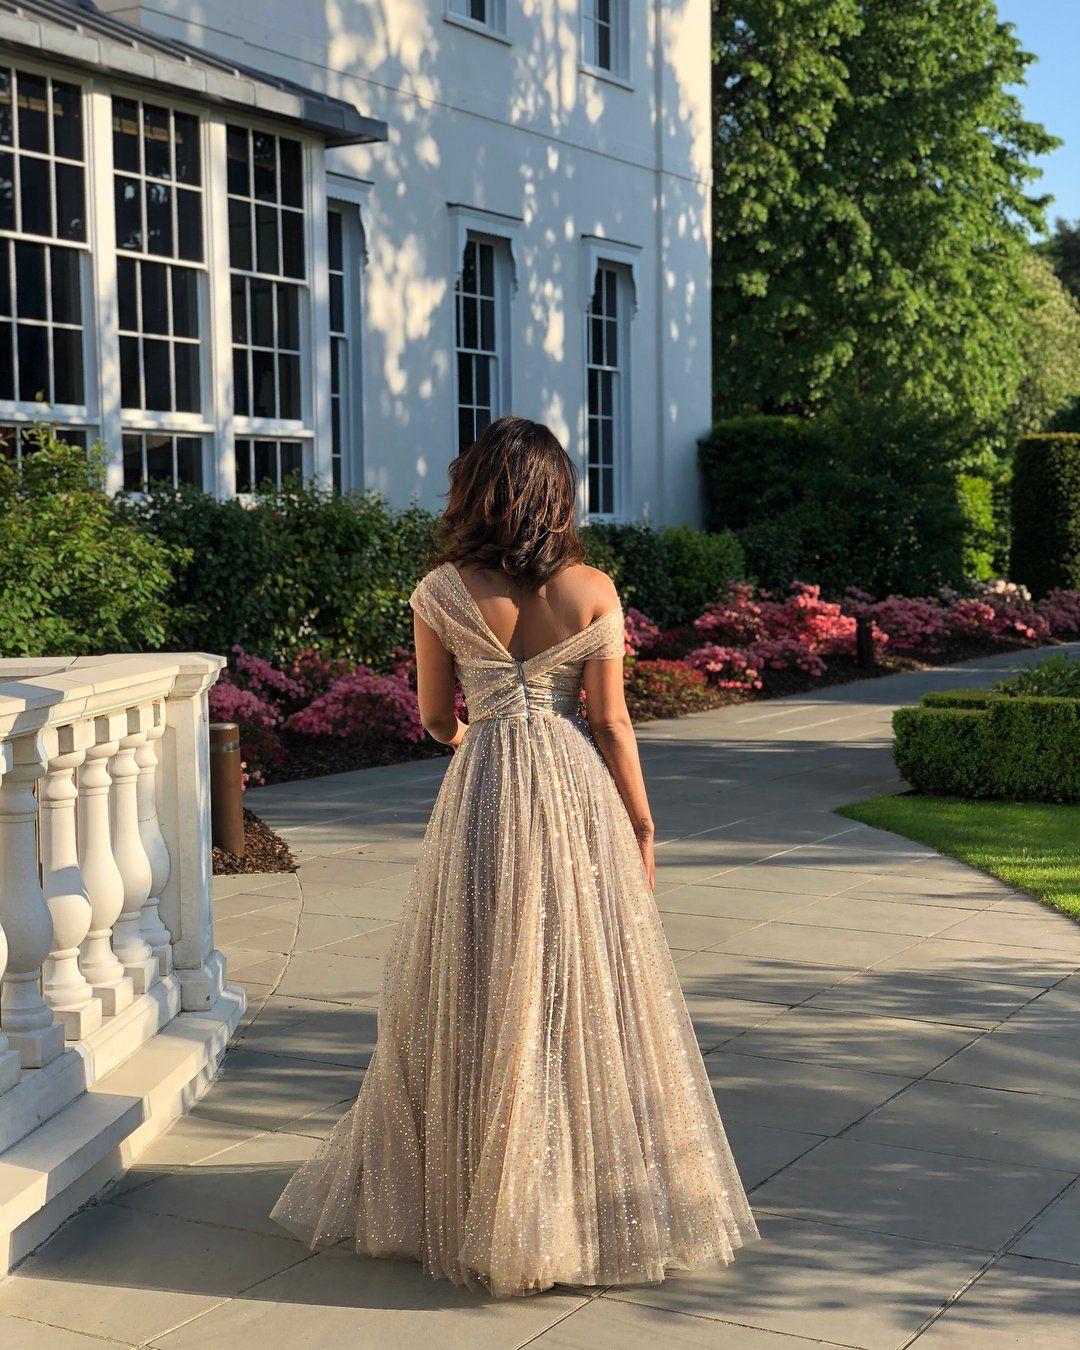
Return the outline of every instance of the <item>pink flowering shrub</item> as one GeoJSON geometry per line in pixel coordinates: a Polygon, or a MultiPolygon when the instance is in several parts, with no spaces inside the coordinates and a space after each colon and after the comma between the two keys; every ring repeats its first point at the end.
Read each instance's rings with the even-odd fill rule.
{"type": "Polygon", "coordinates": [[[647,651],[656,647],[661,639],[661,629],[640,611],[630,606],[624,615],[624,638],[626,655],[633,656],[643,650],[647,651]]]}
{"type": "Polygon", "coordinates": [[[885,634],[891,647],[897,651],[919,654],[935,654],[943,649],[951,634],[948,609],[936,599],[914,598],[892,595],[877,603],[863,593],[853,589],[848,592],[847,605],[853,616],[870,618],[878,630],[885,634]]]}
{"type": "Polygon", "coordinates": [[[752,655],[750,649],[709,643],[688,654],[683,660],[686,665],[707,675],[712,683],[721,688],[734,689],[760,689],[762,685],[759,668],[752,655]]]}
{"type": "Polygon", "coordinates": [[[306,707],[290,716],[285,725],[287,730],[311,736],[352,737],[373,741],[389,740],[414,743],[423,740],[424,732],[419,717],[415,693],[401,674],[379,675],[361,666],[334,681],[330,688],[306,707]]]}
{"type": "Polygon", "coordinates": [[[1036,611],[1046,621],[1055,637],[1065,639],[1080,637],[1080,591],[1067,591],[1056,588],[1036,604],[1036,611]]]}
{"type": "Polygon", "coordinates": [[[234,683],[230,672],[225,671],[208,692],[209,712],[213,721],[235,722],[241,725],[258,727],[269,731],[280,725],[283,719],[280,711],[275,705],[252,690],[240,687],[234,683]]]}

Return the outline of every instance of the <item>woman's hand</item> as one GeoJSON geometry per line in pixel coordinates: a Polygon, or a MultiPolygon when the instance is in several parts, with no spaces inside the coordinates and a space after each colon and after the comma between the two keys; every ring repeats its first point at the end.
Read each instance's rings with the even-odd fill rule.
{"type": "Polygon", "coordinates": [[[641,823],[635,827],[635,834],[637,838],[644,868],[650,890],[655,889],[654,827],[651,821],[641,823]]]}

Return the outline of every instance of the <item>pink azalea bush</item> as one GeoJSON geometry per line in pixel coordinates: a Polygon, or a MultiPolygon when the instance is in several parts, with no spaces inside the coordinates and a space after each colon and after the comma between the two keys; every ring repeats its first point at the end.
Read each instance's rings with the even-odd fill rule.
{"type": "Polygon", "coordinates": [[[425,734],[419,716],[415,692],[401,674],[378,675],[363,665],[335,679],[327,691],[287,719],[286,730],[311,736],[352,737],[375,741],[393,740],[407,744],[420,742],[425,734]]]}
{"type": "Polygon", "coordinates": [[[655,648],[661,637],[661,631],[655,623],[640,611],[630,606],[624,614],[624,638],[626,655],[633,656],[643,649],[655,648]]]}
{"type": "MultiPolygon", "coordinates": [[[[829,661],[851,662],[855,657],[857,620],[869,619],[875,649],[930,659],[978,644],[1027,645],[1080,637],[1080,591],[1055,590],[1036,603],[1022,586],[996,580],[962,593],[943,589],[937,596],[911,597],[891,595],[879,600],[852,587],[839,602],[823,598],[817,585],[796,582],[783,595],[760,590],[746,582],[728,583],[704,612],[687,627],[664,632],[644,613],[629,606],[624,625],[627,695],[636,716],[673,715],[710,704],[708,688],[744,693],[762,690],[773,672],[794,672],[818,681],[829,673],[829,661]]],[[[388,674],[308,648],[279,666],[236,647],[229,668],[209,693],[211,717],[240,724],[245,783],[256,784],[304,738],[347,740],[370,750],[416,746],[425,739],[417,708],[415,657],[402,647],[391,653],[388,674]]],[[[469,720],[460,686],[456,698],[458,717],[469,720]]]]}

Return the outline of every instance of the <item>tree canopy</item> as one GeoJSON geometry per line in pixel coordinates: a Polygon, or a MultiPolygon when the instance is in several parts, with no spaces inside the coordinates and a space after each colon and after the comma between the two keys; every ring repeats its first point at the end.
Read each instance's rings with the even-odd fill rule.
{"type": "Polygon", "coordinates": [[[815,413],[848,405],[912,404],[948,423],[962,422],[973,442],[1003,434],[1025,372],[1020,339],[1032,302],[1029,231],[1043,227],[1044,200],[1030,194],[1033,158],[1058,143],[1040,125],[1026,120],[1014,91],[1032,58],[987,0],[714,0],[715,204],[715,396],[719,415],[751,411],[815,413]]]}

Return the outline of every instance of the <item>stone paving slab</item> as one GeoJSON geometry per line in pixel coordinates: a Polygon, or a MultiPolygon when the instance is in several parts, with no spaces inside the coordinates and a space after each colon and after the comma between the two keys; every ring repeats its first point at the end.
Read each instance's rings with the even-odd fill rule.
{"type": "Polygon", "coordinates": [[[929,690],[988,684],[1039,656],[1028,652],[639,727],[641,750],[659,829],[657,900],[709,1073],[764,1236],[730,1267],[673,1276],[659,1287],[557,1292],[501,1303],[433,1281],[412,1263],[368,1261],[339,1248],[316,1255],[270,1224],[266,1212],[292,1168],[312,1151],[354,1100],[373,1046],[382,963],[446,761],[437,759],[257,790],[250,804],[288,839],[301,863],[298,875],[215,879],[219,939],[250,1006],[216,1084],[98,1203],[77,1216],[0,1286],[0,1345],[59,1350],[106,1344],[185,1348],[224,1340],[240,1350],[366,1350],[366,1346],[570,1350],[805,1350],[810,1346],[991,1350],[1075,1347],[1080,1277],[1080,927],[999,882],[908,842],[834,815],[840,804],[901,788],[889,751],[891,710],[929,690]]]}

